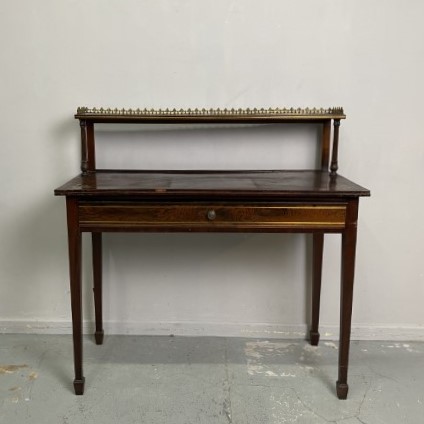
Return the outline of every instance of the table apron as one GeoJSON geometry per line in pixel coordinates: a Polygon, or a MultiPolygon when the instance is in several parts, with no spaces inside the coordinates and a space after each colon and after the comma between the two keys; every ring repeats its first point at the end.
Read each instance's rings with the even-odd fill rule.
{"type": "Polygon", "coordinates": [[[327,203],[295,204],[291,203],[265,204],[198,203],[164,204],[126,203],[80,202],[78,209],[78,220],[81,231],[203,231],[207,232],[272,231],[305,231],[318,230],[341,231],[346,227],[347,203],[327,203]]]}

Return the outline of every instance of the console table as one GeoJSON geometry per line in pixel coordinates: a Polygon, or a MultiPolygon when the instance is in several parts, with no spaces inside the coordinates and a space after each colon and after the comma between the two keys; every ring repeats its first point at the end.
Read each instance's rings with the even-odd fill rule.
{"type": "Polygon", "coordinates": [[[102,301],[102,232],[292,232],[311,233],[313,237],[312,321],[310,329],[310,344],[317,345],[319,341],[319,315],[324,233],[340,233],[342,237],[339,363],[338,367],[337,396],[341,399],[346,399],[348,391],[347,383],[358,210],[359,197],[371,195],[368,190],[337,174],[337,164],[340,120],[346,118],[342,108],[314,109],[202,109],[174,110],[109,109],[80,107],[74,117],[80,121],[82,146],[81,173],[55,191],[55,195],[66,196],[75,377],[74,386],[76,395],[82,395],[84,391],[82,349],[81,232],[91,232],[92,236],[96,339],[97,344],[103,344],[102,301]],[[320,127],[320,168],[312,170],[224,171],[158,171],[140,170],[134,171],[98,169],[96,165],[94,123],[196,124],[200,123],[231,124],[288,124],[293,123],[314,124],[320,127]]]}

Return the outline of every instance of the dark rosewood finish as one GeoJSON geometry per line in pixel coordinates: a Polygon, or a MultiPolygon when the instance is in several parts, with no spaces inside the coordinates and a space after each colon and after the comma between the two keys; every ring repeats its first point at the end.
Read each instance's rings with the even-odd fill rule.
{"type": "Polygon", "coordinates": [[[93,281],[94,285],[93,290],[94,294],[95,318],[95,327],[96,325],[95,336],[96,344],[101,345],[103,342],[104,334],[102,318],[102,234],[98,232],[92,232],[92,251],[93,273],[93,281]]]}
{"type": "Polygon", "coordinates": [[[357,230],[358,204],[358,199],[354,199],[349,201],[346,220],[346,226],[342,234],[341,292],[340,331],[339,360],[339,365],[337,387],[337,394],[340,399],[346,399],[348,391],[347,377],[348,373],[349,350],[350,344],[351,323],[355,261],[357,230]]]}
{"type": "Polygon", "coordinates": [[[75,375],[74,384],[75,394],[82,395],[84,391],[84,383],[85,379],[83,375],[82,356],[82,300],[81,277],[81,232],[78,223],[78,199],[71,197],[67,197],[67,213],[68,235],[68,248],[69,256],[70,278],[71,303],[73,332],[74,362],[75,375]]]}
{"type": "Polygon", "coordinates": [[[318,346],[320,335],[318,330],[319,326],[320,297],[321,293],[322,267],[323,254],[324,233],[322,232],[315,232],[313,235],[313,262],[312,285],[312,315],[310,335],[310,339],[311,345],[318,346]]]}
{"type": "Polygon", "coordinates": [[[345,399],[348,391],[347,383],[357,223],[359,196],[370,196],[368,190],[337,174],[338,165],[337,161],[340,119],[346,118],[341,108],[322,109],[212,110],[198,109],[183,111],[112,110],[80,108],[75,117],[80,120],[82,153],[81,160],[82,173],[54,191],[55,195],[66,195],[75,376],[74,383],[75,393],[81,395],[84,391],[82,348],[81,232],[92,232],[93,271],[96,331],[95,338],[97,344],[103,344],[102,299],[102,232],[144,231],[167,232],[173,231],[202,232],[291,232],[313,233],[312,313],[310,339],[312,346],[319,343],[319,318],[324,233],[340,233],[342,237],[342,255],[339,372],[336,386],[338,398],[345,399]],[[322,124],[319,170],[223,171],[194,171],[100,170],[96,168],[94,123],[289,123],[322,124]],[[331,144],[331,122],[335,125],[331,144]]]}
{"type": "Polygon", "coordinates": [[[329,165],[330,152],[331,134],[331,121],[327,121],[323,123],[322,133],[321,146],[321,169],[324,171],[328,171],[329,165]]]}
{"type": "Polygon", "coordinates": [[[94,131],[94,123],[84,119],[80,120],[81,134],[81,170],[83,175],[84,175],[90,172],[94,172],[96,168],[95,163],[95,154],[94,131]]]}
{"type": "Polygon", "coordinates": [[[333,177],[337,174],[338,166],[338,154],[339,134],[340,120],[335,118],[334,123],[333,145],[332,150],[332,157],[330,169],[331,171],[330,175],[333,177]]]}
{"type": "Polygon", "coordinates": [[[81,170],[82,174],[86,174],[88,170],[88,133],[87,124],[86,120],[80,120],[81,136],[81,170]]]}

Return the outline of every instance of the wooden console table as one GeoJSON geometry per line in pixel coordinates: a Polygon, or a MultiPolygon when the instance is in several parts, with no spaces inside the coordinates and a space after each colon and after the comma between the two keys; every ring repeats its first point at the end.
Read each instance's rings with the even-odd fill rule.
{"type": "Polygon", "coordinates": [[[346,399],[348,391],[347,381],[359,196],[369,196],[369,191],[337,174],[337,158],[340,120],[345,118],[342,108],[318,109],[246,109],[158,110],[92,109],[79,107],[75,118],[80,121],[82,147],[81,174],[55,190],[55,195],[66,195],[75,376],[74,385],[76,395],[84,394],[84,380],[82,364],[81,232],[92,232],[95,315],[96,328],[95,339],[97,344],[103,344],[102,303],[102,232],[291,232],[312,233],[313,239],[312,321],[310,332],[310,343],[317,346],[319,339],[318,331],[324,233],[341,233],[342,240],[341,301],[340,337],[337,394],[340,399],[346,399]],[[199,123],[232,124],[282,124],[291,123],[314,124],[321,127],[321,168],[314,170],[228,171],[133,171],[97,169],[95,161],[95,136],[94,125],[98,123],[195,124],[199,123]]]}

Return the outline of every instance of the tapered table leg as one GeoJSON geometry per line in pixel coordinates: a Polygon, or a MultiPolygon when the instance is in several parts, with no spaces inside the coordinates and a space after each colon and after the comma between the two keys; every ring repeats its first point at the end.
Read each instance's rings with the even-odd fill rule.
{"type": "Polygon", "coordinates": [[[96,344],[100,345],[103,343],[104,335],[102,315],[102,233],[96,233],[92,232],[92,249],[93,271],[93,279],[94,285],[93,289],[94,293],[95,317],[95,324],[96,328],[95,333],[95,338],[96,344]]]}
{"type": "Polygon", "coordinates": [[[312,319],[310,333],[310,341],[311,345],[318,346],[320,336],[319,331],[320,296],[321,292],[322,270],[323,253],[324,233],[313,233],[313,264],[312,287],[312,319]]]}
{"type": "Polygon", "coordinates": [[[338,399],[347,399],[348,385],[347,380],[348,374],[349,352],[350,345],[351,323],[353,294],[354,276],[357,230],[357,224],[358,200],[349,202],[347,213],[347,224],[346,228],[342,234],[342,262],[341,271],[340,330],[339,359],[338,380],[336,386],[338,399]]]}
{"type": "Polygon", "coordinates": [[[73,339],[74,363],[75,374],[74,385],[75,395],[81,395],[84,393],[84,385],[85,379],[83,375],[82,356],[82,303],[81,280],[81,234],[78,222],[78,204],[76,200],[71,198],[67,198],[67,214],[68,236],[69,265],[70,269],[70,280],[71,302],[72,317],[73,339]]]}

